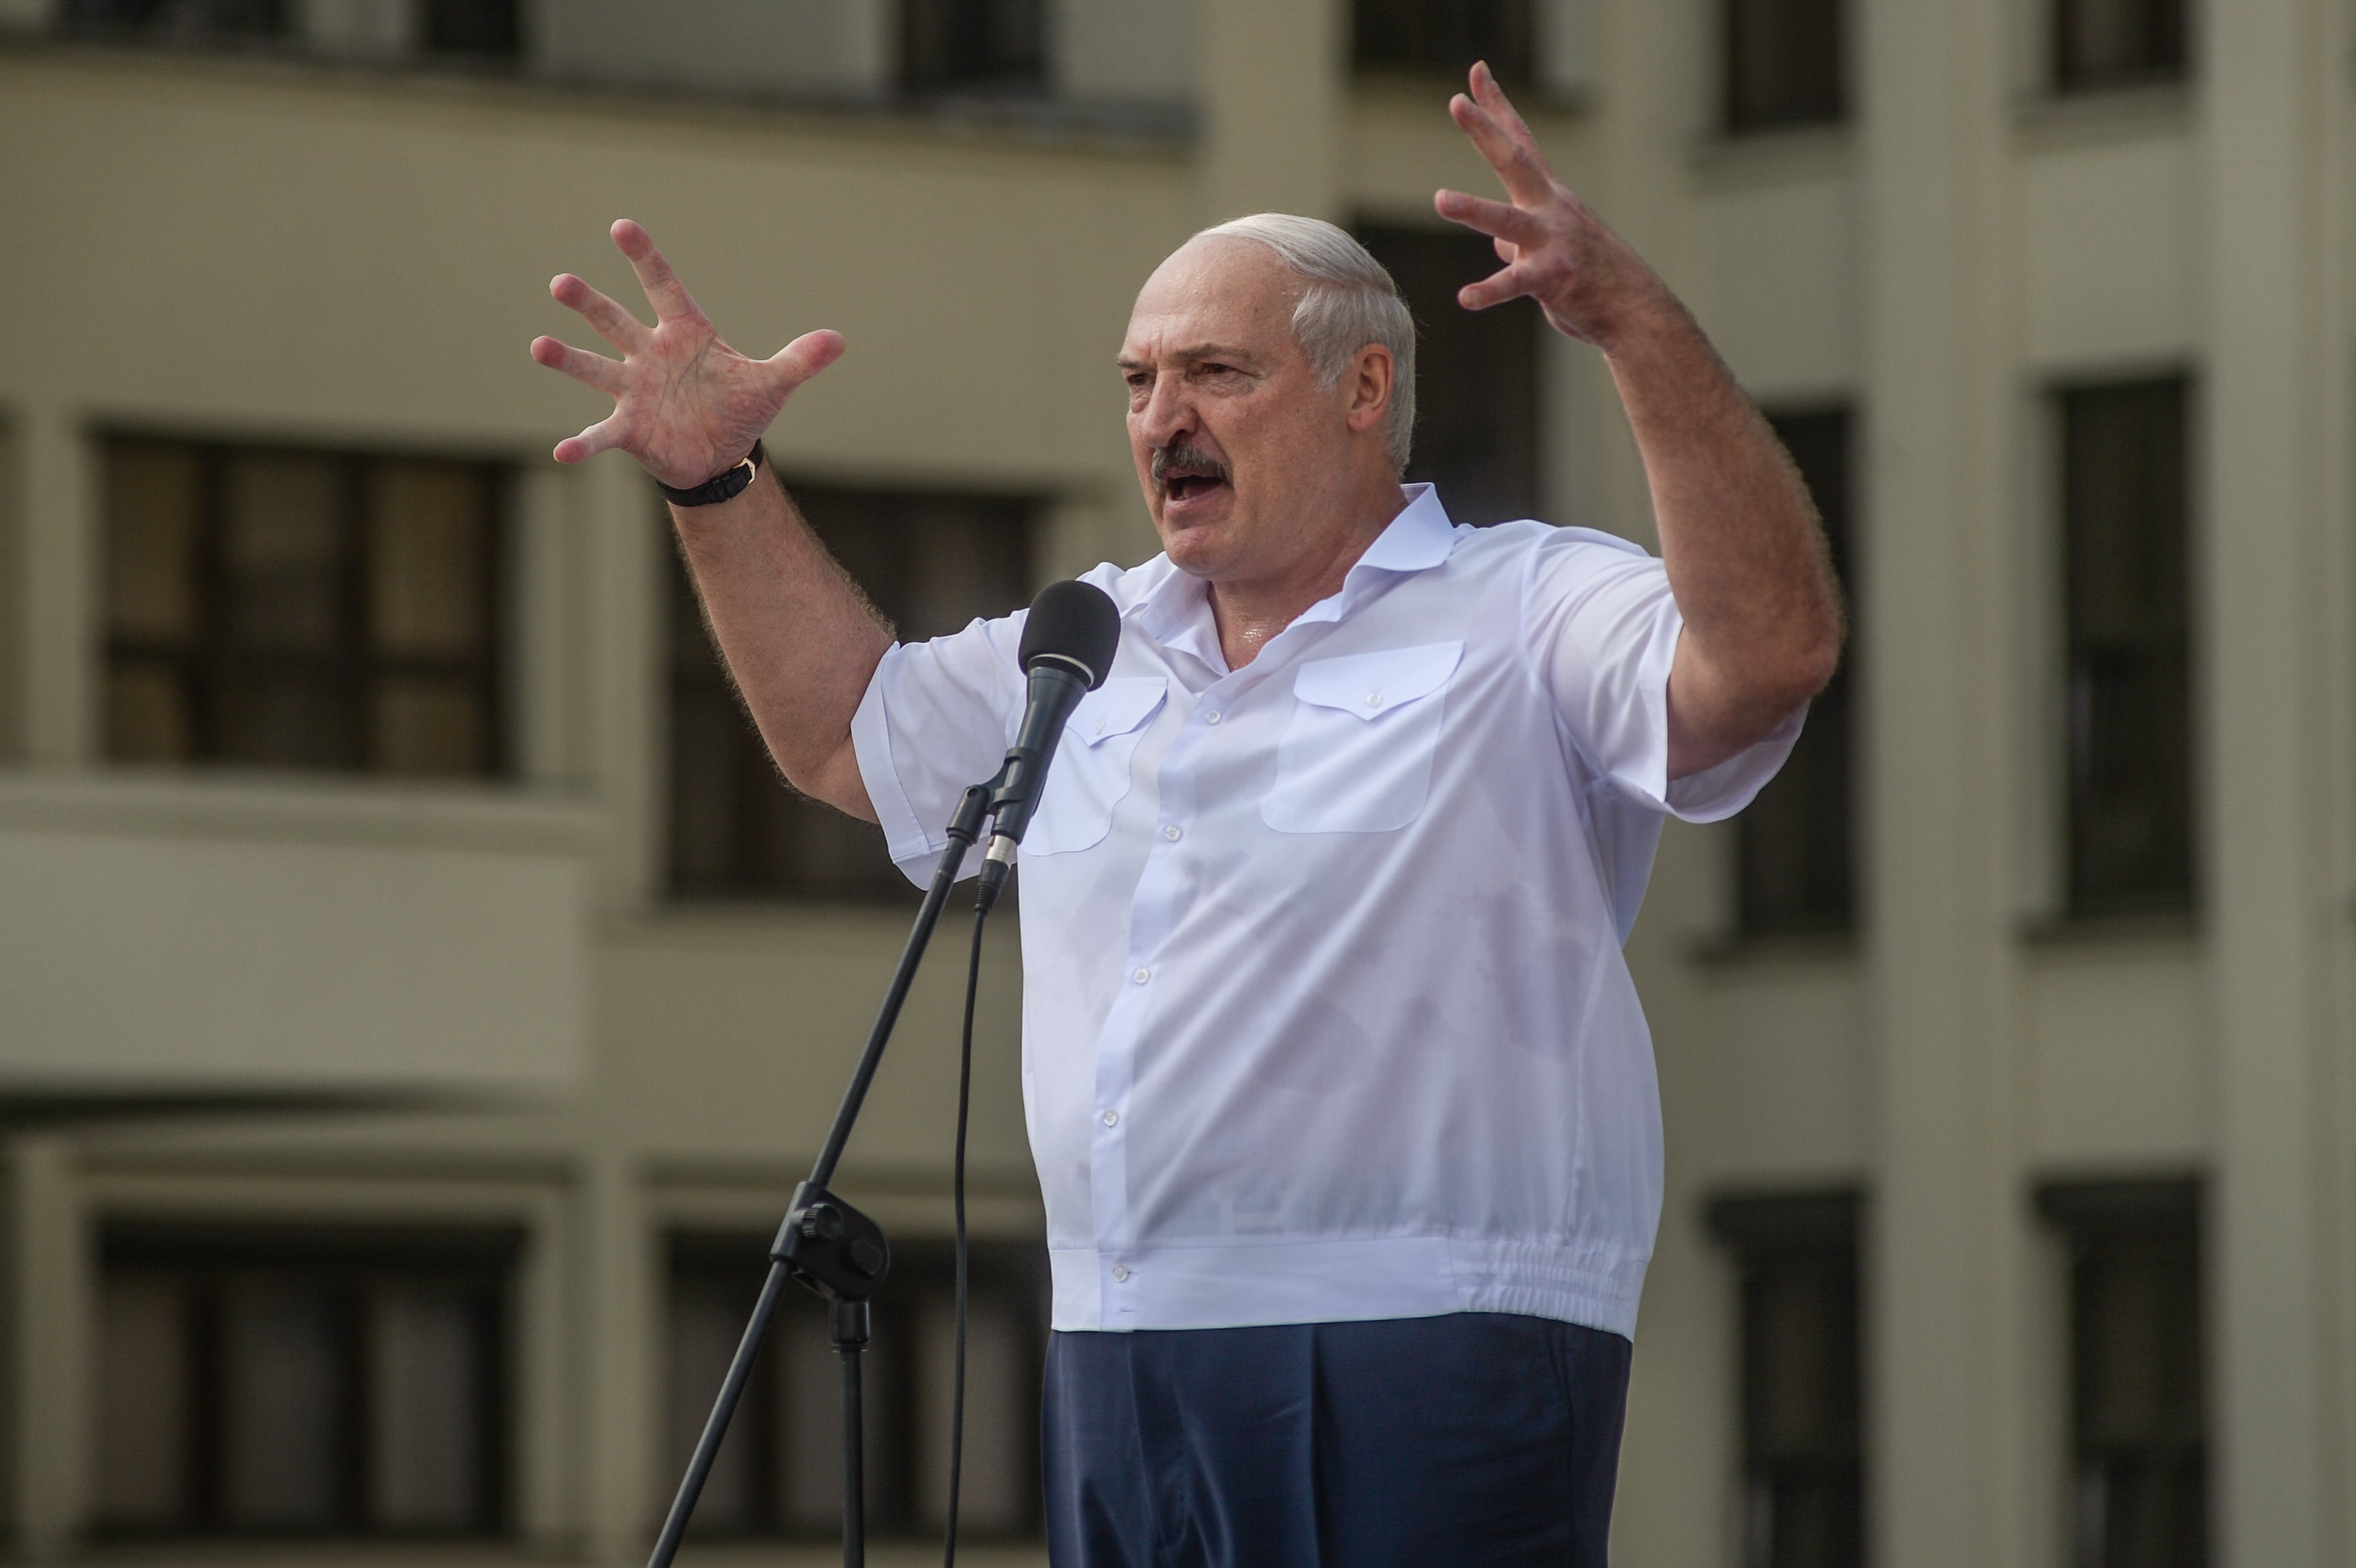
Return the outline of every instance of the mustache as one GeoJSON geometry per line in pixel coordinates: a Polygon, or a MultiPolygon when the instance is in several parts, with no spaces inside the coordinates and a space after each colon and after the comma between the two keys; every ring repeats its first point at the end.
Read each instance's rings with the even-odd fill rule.
{"type": "Polygon", "coordinates": [[[1168,446],[1153,449],[1150,464],[1150,477],[1158,488],[1166,489],[1168,476],[1173,469],[1184,476],[1207,478],[1221,482],[1229,482],[1230,474],[1225,464],[1182,436],[1168,446]]]}

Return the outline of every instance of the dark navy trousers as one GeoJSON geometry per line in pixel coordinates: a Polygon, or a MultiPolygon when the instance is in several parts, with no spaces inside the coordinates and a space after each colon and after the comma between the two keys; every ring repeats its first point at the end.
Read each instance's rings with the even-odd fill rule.
{"type": "Polygon", "coordinates": [[[1055,1333],[1048,1348],[1043,1424],[1047,1535],[1055,1568],[1603,1568],[1632,1347],[1620,1336],[1535,1316],[1469,1312],[1429,1318],[1206,1330],[1055,1333]]]}

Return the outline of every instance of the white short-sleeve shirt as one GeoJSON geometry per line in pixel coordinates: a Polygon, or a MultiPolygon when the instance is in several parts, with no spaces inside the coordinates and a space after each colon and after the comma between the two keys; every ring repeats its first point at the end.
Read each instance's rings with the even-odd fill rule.
{"type": "MultiPolygon", "coordinates": [[[[1194,1328],[1509,1310],[1631,1334],[1661,1201],[1662,1135],[1649,1034],[1621,950],[1642,898],[1664,812],[1706,821],[1739,811],[1787,755],[1800,721],[1710,772],[1668,782],[1667,681],[1681,622],[1660,563],[1612,536],[1526,521],[1483,530],[1452,526],[1429,487],[1408,487],[1409,503],[1351,570],[1340,593],[1307,610],[1238,671],[1226,667],[1203,585],[1160,558],[1089,573],[1122,612],[1113,671],[1074,712],[1020,854],[1025,1113],[1045,1201],[1057,1329],[1194,1328]]],[[[856,755],[895,862],[926,881],[962,789],[995,772],[1023,709],[1020,614],[887,652],[853,721],[856,755]]]]}

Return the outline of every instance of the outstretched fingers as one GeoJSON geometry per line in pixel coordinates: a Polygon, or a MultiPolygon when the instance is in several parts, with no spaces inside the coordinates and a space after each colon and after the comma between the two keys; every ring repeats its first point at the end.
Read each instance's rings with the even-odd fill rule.
{"type": "Polygon", "coordinates": [[[1461,288],[1457,296],[1460,306],[1470,310],[1483,310],[1515,298],[1537,294],[1538,280],[1527,263],[1517,262],[1478,282],[1461,288]]]}
{"type": "Polygon", "coordinates": [[[575,275],[563,273],[551,281],[550,293],[557,301],[578,313],[606,341],[627,355],[640,350],[652,335],[648,328],[617,303],[575,275]]]}
{"type": "Polygon", "coordinates": [[[535,338],[530,347],[531,357],[539,364],[559,371],[581,382],[616,397],[621,393],[623,367],[617,362],[599,355],[573,348],[552,338],[544,336],[535,338]]]}
{"type": "Polygon", "coordinates": [[[1514,136],[1499,120],[1479,103],[1461,93],[1451,99],[1450,107],[1451,117],[1494,169],[1516,204],[1535,205],[1547,199],[1553,190],[1552,174],[1533,145],[1514,136]]]}
{"type": "Polygon", "coordinates": [[[659,323],[697,317],[699,312],[691,295],[644,229],[632,220],[617,220],[610,231],[615,242],[629,261],[659,323]]]}
{"type": "Polygon", "coordinates": [[[627,438],[627,432],[618,409],[614,414],[587,427],[578,435],[560,442],[553,449],[552,455],[559,463],[577,463],[602,451],[625,446],[627,438]]]}
{"type": "Polygon", "coordinates": [[[782,375],[790,390],[811,378],[841,358],[847,346],[841,335],[830,329],[819,329],[798,337],[764,362],[782,375]]]}
{"type": "Polygon", "coordinates": [[[1538,244],[1547,237],[1544,224],[1535,214],[1522,207],[1444,188],[1434,196],[1435,210],[1442,217],[1505,243],[1523,246],[1538,244]]]}

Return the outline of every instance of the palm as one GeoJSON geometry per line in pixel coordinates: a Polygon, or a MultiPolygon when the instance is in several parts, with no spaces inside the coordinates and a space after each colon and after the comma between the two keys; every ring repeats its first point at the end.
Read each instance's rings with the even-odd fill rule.
{"type": "Polygon", "coordinates": [[[660,483],[683,488],[700,484],[742,458],[765,432],[798,386],[841,356],[843,339],[829,330],[806,334],[768,360],[752,360],[725,345],[639,225],[626,220],[614,225],[614,238],[633,266],[658,319],[651,329],[607,296],[568,273],[552,281],[551,292],[624,355],[620,360],[571,348],[552,338],[536,338],[531,349],[534,360],[609,394],[616,405],[609,416],[555,446],[556,460],[574,463],[606,448],[627,451],[660,483]]]}

